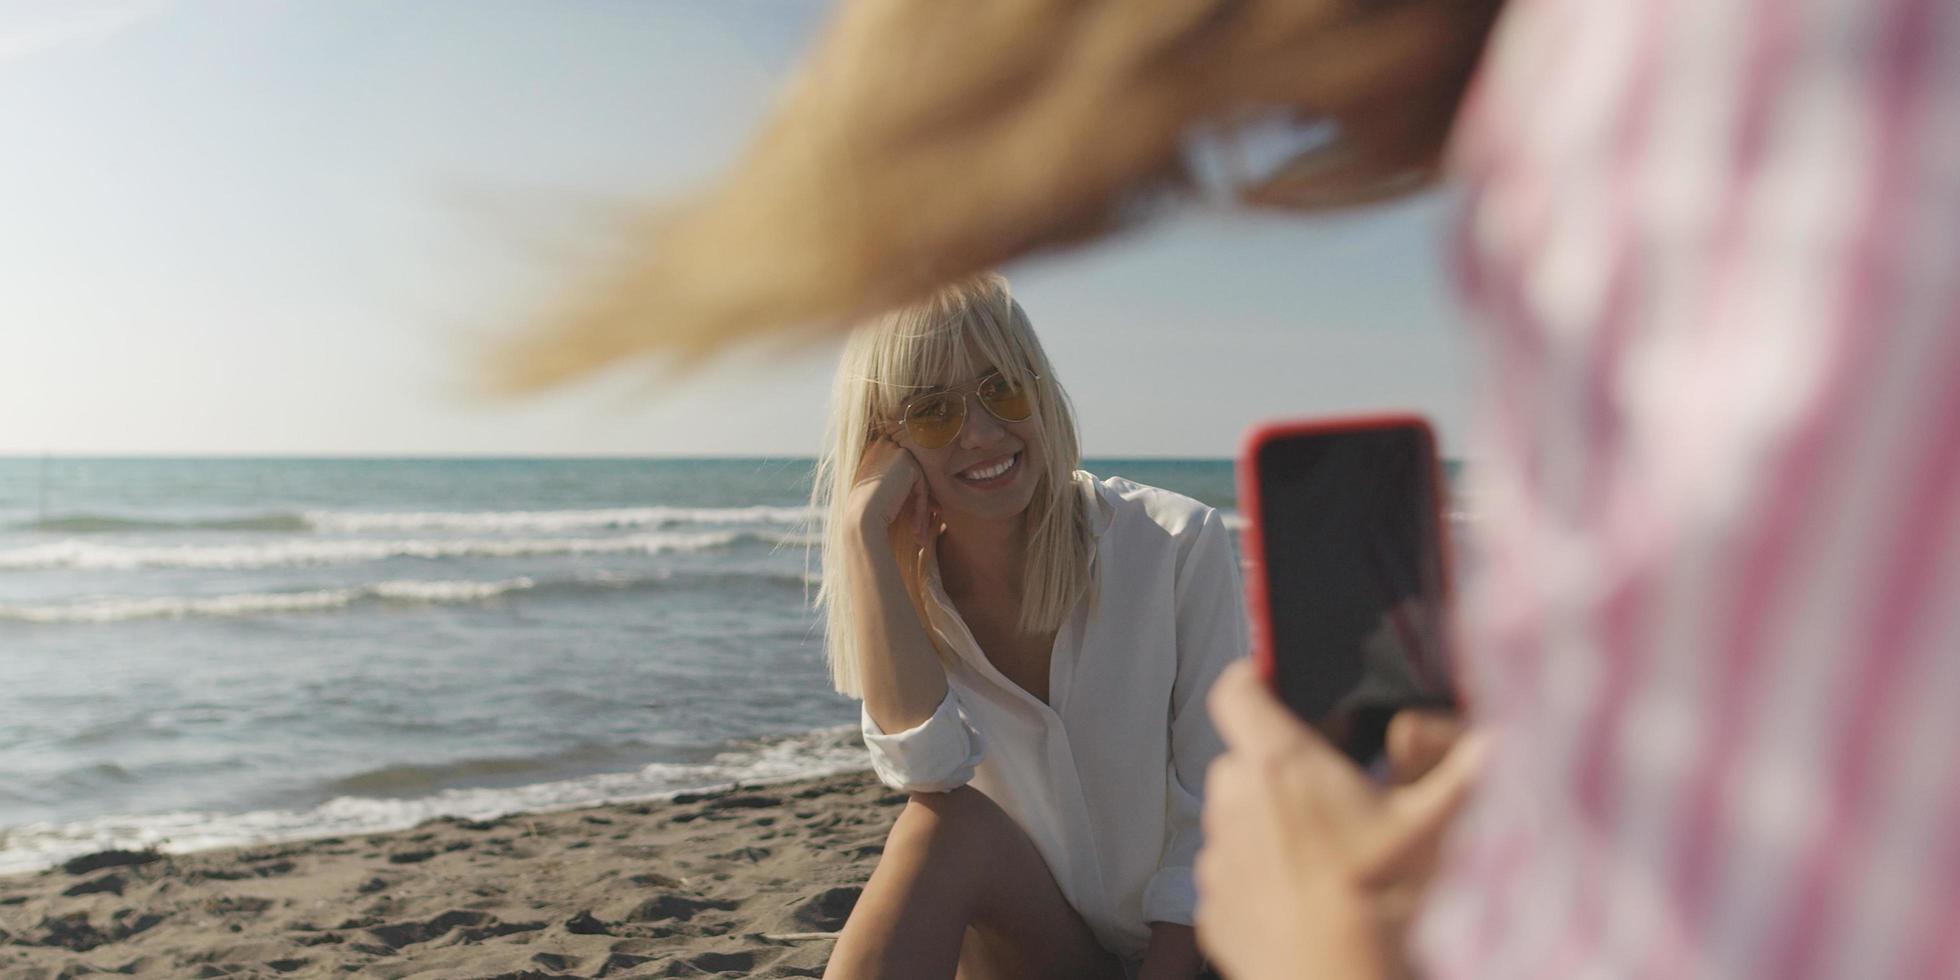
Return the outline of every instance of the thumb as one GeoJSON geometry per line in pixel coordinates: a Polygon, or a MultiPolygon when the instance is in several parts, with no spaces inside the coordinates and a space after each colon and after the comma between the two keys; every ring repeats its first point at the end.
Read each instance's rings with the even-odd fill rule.
{"type": "Polygon", "coordinates": [[[1414,782],[1440,762],[1463,733],[1465,724],[1455,716],[1445,712],[1421,709],[1405,709],[1394,714],[1387,731],[1385,749],[1392,783],[1400,785],[1414,782]]]}
{"type": "Polygon", "coordinates": [[[1442,835],[1467,800],[1483,770],[1489,750],[1490,736],[1483,732],[1473,732],[1460,737],[1438,764],[1418,781],[1389,790],[1371,860],[1365,865],[1381,873],[1392,873],[1417,856],[1425,853],[1442,835]]]}
{"type": "Polygon", "coordinates": [[[1233,750],[1264,758],[1277,758],[1300,752],[1319,755],[1319,741],[1302,721],[1274,695],[1271,688],[1260,678],[1251,660],[1239,659],[1220,672],[1207,696],[1208,713],[1223,742],[1233,750]]]}

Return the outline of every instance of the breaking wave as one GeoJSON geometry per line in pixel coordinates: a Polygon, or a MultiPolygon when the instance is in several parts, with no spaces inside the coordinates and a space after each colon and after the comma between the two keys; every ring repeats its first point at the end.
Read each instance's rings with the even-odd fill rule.
{"type": "Polygon", "coordinates": [[[678,525],[800,525],[810,522],[813,512],[806,506],[754,506],[734,507],[685,507],[669,506],[552,510],[484,511],[332,511],[276,512],[204,518],[172,519],[111,514],[82,513],[45,518],[14,525],[19,530],[81,534],[205,531],[233,531],[355,533],[386,531],[409,533],[435,531],[479,533],[514,532],[549,533],[597,529],[636,529],[672,527],[678,525]]]}
{"type": "MultiPolygon", "coordinates": [[[[325,836],[380,832],[404,828],[437,817],[488,819],[514,812],[540,812],[624,801],[653,799],[736,784],[755,785],[864,769],[869,765],[854,724],[788,736],[735,742],[704,763],[655,762],[630,771],[606,772],[512,786],[455,786],[407,798],[395,795],[408,788],[384,771],[354,775],[326,788],[330,792],[349,790],[308,809],[263,810],[241,813],[181,812],[103,817],[70,823],[34,823],[0,829],[0,875],[38,870],[78,855],[111,848],[134,849],[153,847],[170,853],[325,836]]],[[[420,772],[425,787],[478,779],[497,782],[510,773],[420,772]]]]}
{"type": "Polygon", "coordinates": [[[0,605],[0,622],[47,624],[105,623],[154,619],[226,618],[335,611],[366,605],[450,605],[486,602],[515,593],[556,594],[699,586],[720,588],[758,582],[801,591],[816,581],[810,573],[745,571],[681,572],[665,570],[643,576],[603,571],[570,579],[541,581],[530,576],[494,581],[394,580],[346,587],[199,596],[102,596],[61,603],[0,605]]]}
{"type": "Polygon", "coordinates": [[[451,604],[479,602],[536,586],[533,579],[522,577],[496,582],[400,580],[346,588],[204,596],[107,597],[55,604],[0,606],[0,621],[39,623],[101,623],[143,619],[220,618],[342,609],[367,601],[413,604],[451,604]]]}
{"type": "Polygon", "coordinates": [[[0,569],[51,569],[118,570],[149,568],[248,569],[370,562],[401,558],[436,560],[463,558],[503,558],[569,555],[652,554],[714,550],[751,540],[772,544],[797,543],[797,536],[765,532],[721,531],[713,532],[653,532],[597,538],[305,539],[253,544],[192,545],[148,545],[114,544],[69,539],[0,551],[0,569]]]}

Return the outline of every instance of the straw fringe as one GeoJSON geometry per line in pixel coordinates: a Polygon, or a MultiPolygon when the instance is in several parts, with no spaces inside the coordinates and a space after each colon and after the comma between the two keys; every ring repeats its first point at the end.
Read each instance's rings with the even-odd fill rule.
{"type": "Polygon", "coordinates": [[[1249,110],[1278,108],[1337,124],[1340,141],[1294,161],[1240,194],[1252,206],[1312,210],[1364,203],[1418,189],[1434,177],[1453,113],[1500,0],[984,0],[846,0],[774,115],[741,159],[700,196],[631,225],[608,260],[575,281],[525,329],[495,347],[485,360],[487,382],[497,392],[526,392],[572,381],[618,363],[649,356],[682,371],[728,348],[757,340],[815,338],[1032,251],[1091,240],[1152,213],[1152,204],[1188,186],[1180,162],[1181,141],[1195,124],[1225,125],[1249,110]]]}

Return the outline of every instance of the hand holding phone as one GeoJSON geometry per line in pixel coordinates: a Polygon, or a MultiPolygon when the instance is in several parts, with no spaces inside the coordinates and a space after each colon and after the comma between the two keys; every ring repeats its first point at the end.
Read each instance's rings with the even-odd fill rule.
{"type": "Polygon", "coordinates": [[[1241,507],[1252,523],[1245,540],[1256,664],[1283,701],[1360,764],[1371,767],[1381,759],[1395,715],[1411,709],[1453,709],[1457,702],[1450,670],[1448,544],[1442,513],[1442,473],[1433,432],[1419,416],[1379,416],[1262,425],[1247,437],[1239,468],[1241,507]]]}

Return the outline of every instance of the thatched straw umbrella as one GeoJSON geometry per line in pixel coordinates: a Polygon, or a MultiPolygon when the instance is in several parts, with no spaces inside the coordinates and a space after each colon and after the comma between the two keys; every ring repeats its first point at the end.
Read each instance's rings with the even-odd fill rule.
{"type": "Polygon", "coordinates": [[[620,362],[644,357],[682,368],[742,341],[819,334],[1032,251],[1094,239],[1149,211],[1148,203],[1188,186],[1180,152],[1195,127],[1224,131],[1253,111],[1330,123],[1338,138],[1237,189],[1248,205],[1312,210],[1378,200],[1424,185],[1435,175],[1451,119],[1500,0],[844,0],[773,116],[737,162],[699,195],[632,222],[607,261],[567,282],[557,301],[493,353],[489,374],[499,391],[527,391],[567,382],[620,362]]]}

